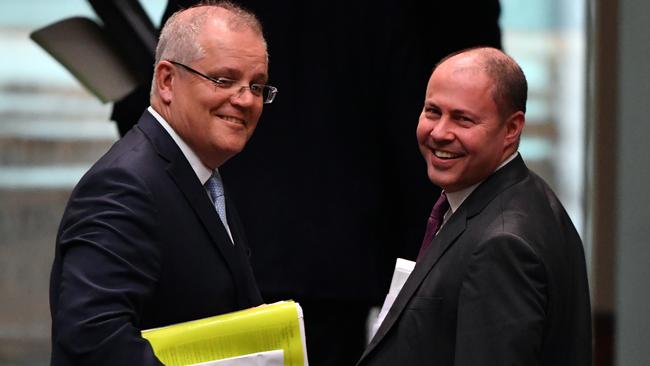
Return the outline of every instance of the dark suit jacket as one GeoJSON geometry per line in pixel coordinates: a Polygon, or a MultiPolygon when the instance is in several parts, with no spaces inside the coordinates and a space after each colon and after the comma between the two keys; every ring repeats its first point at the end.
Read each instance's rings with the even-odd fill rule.
{"type": "Polygon", "coordinates": [[[60,225],[51,280],[50,298],[52,318],[52,365],[149,365],[158,364],[148,343],[140,337],[140,330],[211,316],[257,305],[262,301],[247,258],[248,252],[240,223],[232,202],[227,201],[229,223],[236,245],[232,244],[205,190],[179,148],[165,130],[149,113],[145,112],[137,125],[91,168],[74,189],[60,225]]]}
{"type": "Polygon", "coordinates": [[[584,255],[581,240],[559,201],[542,179],[527,169],[520,156],[482,183],[457,210],[433,240],[428,250],[418,263],[358,365],[463,365],[468,366],[491,365],[500,366],[513,365],[591,366],[591,328],[589,296],[584,255]]]}

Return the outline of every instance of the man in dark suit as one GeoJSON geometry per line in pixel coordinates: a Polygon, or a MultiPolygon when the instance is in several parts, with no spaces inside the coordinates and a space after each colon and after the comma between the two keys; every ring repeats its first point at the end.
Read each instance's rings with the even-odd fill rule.
{"type": "Polygon", "coordinates": [[[560,202],[542,179],[528,170],[517,150],[520,134],[524,126],[527,86],[524,74],[514,60],[495,49],[478,47],[446,58],[436,67],[429,81],[424,107],[418,124],[417,135],[420,150],[426,161],[429,179],[444,190],[430,220],[432,240],[425,239],[415,267],[358,365],[496,365],[586,366],[591,364],[591,330],[589,296],[583,248],[580,238],[560,202]]]}
{"type": "Polygon", "coordinates": [[[52,348],[52,365],[160,365],[149,344],[140,335],[140,330],[206,317],[259,305],[262,301],[248,259],[248,249],[234,205],[225,189],[225,199],[217,168],[243,149],[255,129],[264,104],[272,101],[276,90],[266,84],[268,57],[261,27],[255,16],[229,4],[199,6],[177,13],[166,23],[158,44],[150,107],[144,112],[137,125],[91,168],[73,191],[60,226],[51,280],[52,348]]]}

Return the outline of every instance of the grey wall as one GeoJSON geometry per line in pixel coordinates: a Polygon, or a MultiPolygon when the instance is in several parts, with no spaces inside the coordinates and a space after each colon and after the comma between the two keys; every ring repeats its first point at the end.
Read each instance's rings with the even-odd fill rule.
{"type": "Polygon", "coordinates": [[[617,323],[616,366],[650,365],[650,191],[650,83],[650,24],[647,19],[650,12],[650,2],[638,0],[619,0],[619,13],[618,32],[619,38],[618,79],[617,148],[610,153],[616,154],[617,170],[617,188],[616,198],[618,208],[615,217],[617,230],[616,239],[618,245],[616,281],[617,292],[616,309],[617,323]]]}

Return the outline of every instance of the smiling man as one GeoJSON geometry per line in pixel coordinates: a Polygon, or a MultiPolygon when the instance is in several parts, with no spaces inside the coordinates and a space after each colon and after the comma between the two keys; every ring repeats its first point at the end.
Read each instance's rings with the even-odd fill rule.
{"type": "Polygon", "coordinates": [[[221,182],[217,168],[243,149],[255,129],[265,103],[271,103],[278,89],[266,85],[268,64],[267,49],[260,24],[253,14],[227,2],[211,2],[176,13],[165,24],[158,43],[150,107],[146,110],[135,127],[100,159],[81,180],[73,191],[60,226],[51,278],[50,301],[52,320],[52,365],[160,365],[149,344],[140,335],[141,330],[197,319],[259,305],[262,301],[248,259],[249,252],[235,208],[221,182]]]}
{"type": "Polygon", "coordinates": [[[500,51],[492,48],[475,48],[448,56],[435,67],[428,84],[424,106],[417,129],[417,140],[426,163],[429,180],[444,190],[434,206],[416,265],[358,365],[424,365],[447,366],[513,365],[586,366],[591,364],[591,327],[589,295],[583,245],[574,227],[558,199],[542,179],[528,170],[517,150],[525,119],[527,87],[525,76],[515,61],[500,51]]]}

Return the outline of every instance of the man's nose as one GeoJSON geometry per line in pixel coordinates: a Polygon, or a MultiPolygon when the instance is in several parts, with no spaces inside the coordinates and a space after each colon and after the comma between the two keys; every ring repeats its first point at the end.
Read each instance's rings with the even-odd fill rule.
{"type": "Polygon", "coordinates": [[[254,103],[257,98],[252,92],[250,86],[242,86],[231,96],[230,100],[235,104],[244,105],[250,105],[254,104],[254,103]]]}
{"type": "Polygon", "coordinates": [[[453,139],[452,123],[448,117],[444,115],[434,123],[433,127],[430,132],[430,136],[436,141],[447,141],[453,139]]]}

